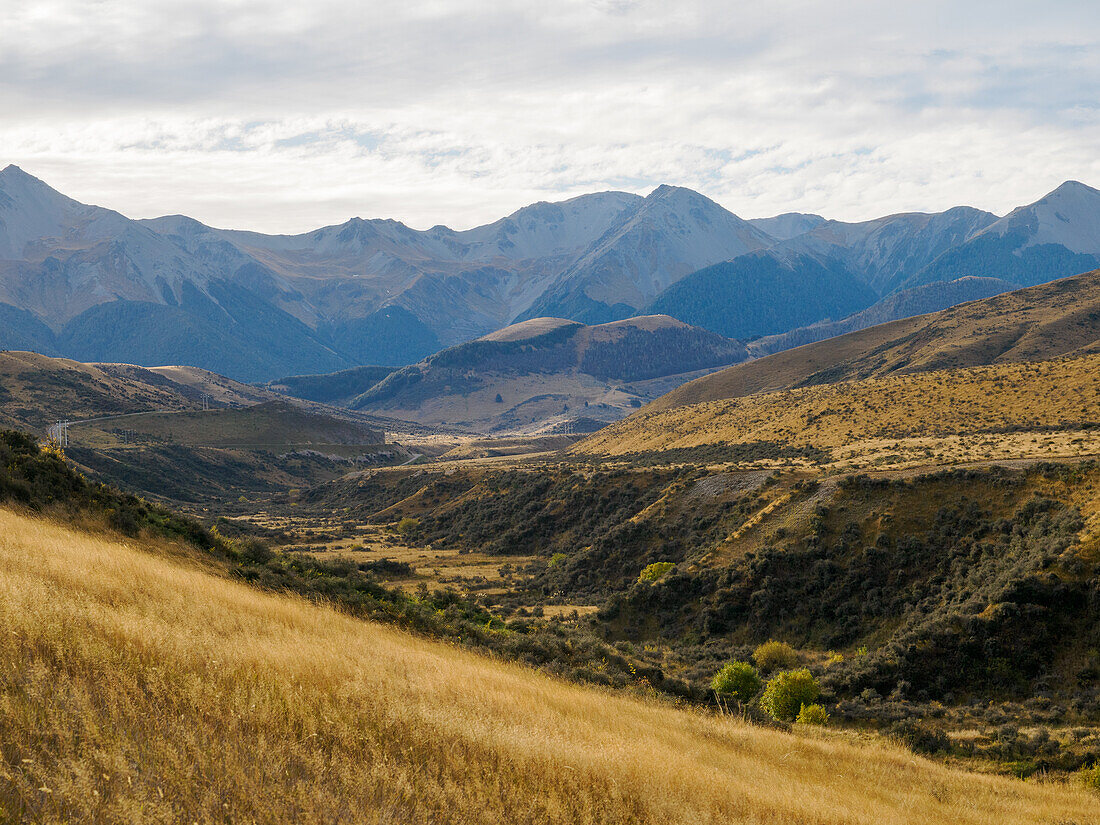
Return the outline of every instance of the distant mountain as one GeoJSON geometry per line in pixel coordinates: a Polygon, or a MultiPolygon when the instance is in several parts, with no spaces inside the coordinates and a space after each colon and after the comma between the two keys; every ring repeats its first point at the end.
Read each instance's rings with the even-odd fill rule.
{"type": "Polygon", "coordinates": [[[581,196],[559,203],[537,203],[496,222],[462,232],[439,226],[420,232],[394,220],[354,220],[299,235],[281,236],[213,229],[178,215],[144,222],[197,251],[226,242],[291,281],[309,310],[286,307],[304,321],[323,317],[323,329],[342,351],[372,363],[405,364],[444,347],[473,338],[507,325],[545,290],[553,278],[608,229],[622,212],[643,199],[620,191],[581,196]],[[392,317],[388,312],[395,308],[401,320],[398,328],[384,332],[373,331],[392,317]]]}
{"type": "Polygon", "coordinates": [[[777,241],[786,241],[807,233],[826,222],[825,218],[819,215],[813,214],[791,212],[768,218],[749,219],[748,223],[760,229],[777,241]]]}
{"type": "Polygon", "coordinates": [[[507,325],[571,261],[641,197],[624,193],[598,193],[557,204],[537,203],[495,223],[459,233],[441,226],[421,233],[392,220],[355,220],[295,237],[213,229],[182,215],[135,222],[113,211],[76,202],[12,165],[0,172],[0,317],[5,321],[0,346],[63,354],[82,360],[196,364],[243,379],[261,380],[287,374],[332,371],[362,363],[401,365],[507,325]]]}
{"type": "Polygon", "coordinates": [[[350,403],[354,409],[427,424],[444,424],[482,431],[543,430],[569,425],[590,428],[622,417],[632,409],[702,371],[743,360],[747,354],[743,344],[663,316],[649,316],[591,326],[559,318],[532,319],[444,351],[395,372],[350,403]]]}
{"type": "Polygon", "coordinates": [[[824,321],[753,341],[749,347],[751,354],[758,357],[830,338],[896,320],[938,311],[969,301],[985,298],[1016,289],[1015,285],[1003,280],[991,278],[965,277],[954,281],[933,283],[896,293],[861,311],[839,321],[824,321]]]}
{"type": "Polygon", "coordinates": [[[817,221],[796,213],[755,221],[755,225],[789,237],[764,250],[748,254],[715,268],[687,276],[645,307],[644,312],[662,312],[722,334],[740,337],[778,336],[749,348],[755,353],[773,352],[902,317],[943,309],[956,303],[987,297],[997,292],[1074,275],[1100,266],[1100,192],[1070,181],[1031,206],[1018,208],[1004,218],[969,207],[957,207],[941,213],[903,213],[863,222],[817,221]],[[868,294],[851,291],[852,279],[863,283],[879,301],[844,307],[841,302],[867,300],[868,294]],[[784,301],[780,289],[771,297],[767,291],[780,272],[795,301],[784,301]],[[797,322],[810,315],[817,316],[805,324],[797,322]]]}
{"type": "Polygon", "coordinates": [[[45,352],[58,352],[80,360],[137,361],[147,364],[192,363],[248,379],[294,365],[330,369],[348,365],[349,359],[321,341],[308,326],[278,305],[290,303],[295,289],[229,244],[210,244],[197,255],[150,228],[110,210],[79,204],[11,165],[0,172],[0,294],[0,304],[6,305],[5,314],[19,320],[20,344],[45,352]]]}
{"type": "Polygon", "coordinates": [[[943,254],[905,282],[906,287],[964,276],[998,277],[1022,286],[1033,285],[1100,266],[1100,191],[1071,180],[1035,203],[1014,210],[943,254]]]}
{"type": "Polygon", "coordinates": [[[764,251],[740,256],[731,261],[715,265],[689,275],[659,294],[645,309],[646,313],[663,313],[728,337],[745,338],[770,335],[830,318],[843,318],[872,304],[877,297],[874,291],[837,262],[808,255],[793,255],[764,251]]]}
{"type": "Polygon", "coordinates": [[[784,244],[783,248],[791,252],[811,255],[835,261],[864,282],[880,295],[888,294],[913,275],[926,267],[940,255],[996,221],[996,215],[967,207],[956,207],[941,213],[903,213],[857,223],[827,221],[784,244]]]}
{"type": "Polygon", "coordinates": [[[0,350],[19,350],[32,351],[50,355],[56,354],[56,343],[53,331],[30,312],[7,304],[0,304],[0,350]]]}
{"type": "Polygon", "coordinates": [[[679,187],[661,186],[630,210],[620,215],[619,221],[574,262],[518,320],[544,316],[558,316],[589,323],[602,323],[635,315],[666,288],[695,270],[773,245],[775,239],[696,192],[679,187]]]}
{"type": "MultiPolygon", "coordinates": [[[[357,218],[297,235],[271,235],[213,228],[179,215],[139,221],[73,200],[12,165],[0,171],[0,345],[96,361],[197,365],[247,382],[332,372],[364,364],[401,367],[527,318],[554,317],[590,324],[661,312],[728,337],[767,336],[826,321],[840,321],[895,293],[974,275],[1026,286],[1100,266],[1100,193],[1074,182],[1002,218],[963,206],[937,214],[912,213],[847,224],[797,212],[746,222],[697,192],[661,185],[646,197],[620,192],[604,192],[525,207],[491,224],[459,232],[440,225],[421,232],[394,220],[357,218]]],[[[919,304],[933,293],[878,309],[877,319],[919,304]]],[[[940,301],[968,292],[939,290],[940,301]]]]}
{"type": "Polygon", "coordinates": [[[933,313],[886,323],[743,363],[686,384],[654,402],[650,409],[659,410],[704,401],[744,396],[764,392],[903,373],[1038,360],[1100,352],[1100,269],[1081,275],[1010,292],[933,313]]]}

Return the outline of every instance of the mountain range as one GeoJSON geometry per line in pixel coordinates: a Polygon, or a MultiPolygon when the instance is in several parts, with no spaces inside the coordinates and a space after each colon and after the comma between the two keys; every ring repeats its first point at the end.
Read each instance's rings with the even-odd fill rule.
{"type": "Polygon", "coordinates": [[[0,346],[90,361],[194,365],[241,380],[268,381],[287,375],[331,372],[368,364],[400,367],[522,321],[547,316],[595,326],[636,316],[665,315],[732,339],[770,338],[773,347],[826,334],[834,322],[843,330],[987,296],[991,288],[1028,286],[1100,266],[1100,191],[1070,181],[1035,203],[1001,217],[964,206],[936,214],[908,213],[852,224],[796,213],[745,221],[695,191],[662,185],[645,197],[621,192],[600,192],[557,203],[536,203],[488,225],[458,232],[440,225],[420,232],[393,220],[358,218],[298,235],[276,235],[212,228],[182,215],[135,221],[109,209],[78,203],[13,165],[0,171],[0,346]]]}

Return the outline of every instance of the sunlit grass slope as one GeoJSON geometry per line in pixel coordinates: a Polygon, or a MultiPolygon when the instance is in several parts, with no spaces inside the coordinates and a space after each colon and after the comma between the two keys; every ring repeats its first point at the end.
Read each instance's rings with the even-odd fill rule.
{"type": "Polygon", "coordinates": [[[964,774],[896,750],[829,737],[795,736],[609,693],[574,687],[522,669],[346,617],[318,606],[253,590],[182,561],[0,510],[0,816],[11,822],[541,822],[904,823],[1084,823],[1100,821],[1100,802],[1082,789],[964,774]]]}
{"type": "MultiPolygon", "coordinates": [[[[832,452],[834,460],[883,451],[942,449],[941,439],[985,435],[997,449],[995,457],[1077,455],[1093,452],[1100,443],[1100,354],[1079,357],[898,375],[703,402],[664,409],[655,404],[594,434],[573,448],[576,453],[612,455],[709,445],[766,442],[818,447],[832,452]],[[1062,434],[1065,450],[1047,450],[1035,433],[1045,437],[1050,433],[1062,434]]],[[[991,455],[986,448],[977,453],[991,455]]]]}

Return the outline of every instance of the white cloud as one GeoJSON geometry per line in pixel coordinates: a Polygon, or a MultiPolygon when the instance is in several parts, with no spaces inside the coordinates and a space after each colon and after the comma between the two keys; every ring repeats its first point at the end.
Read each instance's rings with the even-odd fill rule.
{"type": "Polygon", "coordinates": [[[886,4],[869,0],[839,4],[782,0],[738,8],[728,3],[601,0],[555,2],[319,2],[291,4],[266,0],[138,2],[57,0],[0,6],[0,163],[15,162],[70,195],[141,217],[179,211],[216,225],[294,232],[356,215],[398,217],[419,228],[442,222],[459,228],[494,219],[528,202],[615,187],[644,193],[662,181],[694,187],[746,217],[796,209],[855,219],[908,209],[940,209],[963,202],[1002,212],[1074,177],[1100,186],[1100,9],[1073,1],[886,4]]]}

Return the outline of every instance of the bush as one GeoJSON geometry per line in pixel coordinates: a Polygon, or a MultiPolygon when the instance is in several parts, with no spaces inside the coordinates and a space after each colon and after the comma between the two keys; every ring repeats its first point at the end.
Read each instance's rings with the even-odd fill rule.
{"type": "MultiPolygon", "coordinates": [[[[921,754],[934,754],[947,752],[951,745],[949,737],[941,730],[906,719],[895,723],[891,728],[890,733],[912,751],[921,754]]],[[[1013,727],[1009,738],[1014,741],[1016,737],[1016,731],[1013,727]]],[[[1003,734],[997,734],[999,739],[1003,734]]]]}
{"type": "Polygon", "coordinates": [[[671,562],[656,562],[648,565],[639,574],[638,581],[655,582],[671,571],[676,565],[671,562]]]}
{"type": "Polygon", "coordinates": [[[1095,791],[1100,791],[1100,763],[1091,767],[1084,767],[1078,772],[1077,777],[1086,788],[1095,791]]]}
{"type": "Polygon", "coordinates": [[[403,536],[408,537],[415,533],[419,525],[419,520],[412,517],[404,517],[396,524],[396,531],[403,536]]]}
{"type": "Polygon", "coordinates": [[[799,714],[803,705],[810,705],[818,698],[820,691],[819,685],[808,669],[804,668],[796,671],[784,671],[769,680],[760,701],[762,708],[777,721],[793,721],[799,714]]]}
{"type": "Polygon", "coordinates": [[[822,726],[827,725],[829,719],[829,715],[821,704],[803,704],[796,719],[796,724],[822,726]]]}
{"type": "Polygon", "coordinates": [[[772,640],[757,647],[752,656],[758,667],[766,673],[773,671],[793,668],[798,662],[798,656],[795,650],[789,645],[785,643],[772,640]]]}
{"type": "Polygon", "coordinates": [[[240,554],[243,559],[252,564],[265,564],[274,557],[273,551],[263,542],[254,538],[249,538],[240,542],[240,554]]]}
{"type": "Polygon", "coordinates": [[[734,661],[727,664],[716,673],[711,682],[711,687],[719,696],[731,698],[742,704],[750,701],[760,690],[762,683],[755,668],[751,664],[741,661],[734,661]]]}

